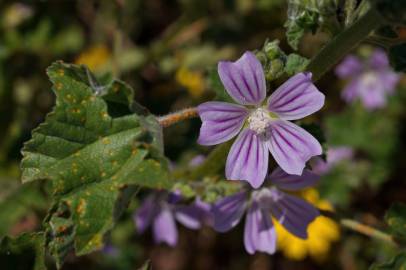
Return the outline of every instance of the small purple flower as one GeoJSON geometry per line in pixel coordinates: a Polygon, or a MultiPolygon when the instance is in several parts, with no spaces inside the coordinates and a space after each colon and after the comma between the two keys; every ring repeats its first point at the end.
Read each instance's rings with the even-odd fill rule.
{"type": "Polygon", "coordinates": [[[338,147],[330,147],[327,151],[327,160],[325,161],[322,159],[318,157],[311,161],[313,172],[318,173],[316,174],[322,175],[328,173],[334,165],[344,160],[347,160],[352,158],[354,154],[352,148],[347,146],[342,146],[338,147]]]}
{"type": "Polygon", "coordinates": [[[176,245],[178,240],[178,232],[175,220],[176,220],[189,229],[199,229],[204,222],[209,222],[211,215],[209,205],[197,199],[193,204],[187,205],[175,204],[182,200],[180,196],[174,193],[156,192],[148,196],[134,215],[134,219],[138,232],[141,233],[145,232],[148,227],[152,225],[154,239],[156,243],[165,243],[172,247],[176,245]]]}
{"type": "Polygon", "coordinates": [[[322,149],[318,141],[310,134],[300,127],[288,121],[300,119],[317,111],[324,105],[324,95],[311,83],[311,73],[300,73],[292,77],[278,88],[263,105],[266,95],[266,83],[262,66],[253,53],[247,51],[237,62],[219,62],[218,67],[220,78],[228,93],[238,104],[234,104],[222,102],[207,102],[200,105],[198,109],[202,122],[198,142],[203,145],[215,145],[229,140],[239,134],[232,146],[226,162],[226,178],[233,180],[246,180],[255,188],[259,187],[263,182],[267,173],[268,165],[269,151],[283,170],[290,174],[301,175],[306,163],[311,157],[322,154],[322,149]]]}
{"type": "Polygon", "coordinates": [[[245,212],[246,214],[244,233],[244,245],[246,250],[249,254],[253,254],[257,251],[273,254],[276,248],[276,234],[270,214],[283,226],[291,233],[303,239],[307,239],[307,227],[319,214],[318,210],[310,204],[303,200],[292,195],[282,192],[278,188],[290,191],[294,191],[314,185],[320,177],[305,169],[302,176],[292,175],[288,175],[282,169],[278,168],[268,177],[276,187],[265,187],[251,192],[245,191],[226,197],[220,200],[213,206],[214,226],[215,231],[225,232],[236,226],[240,221],[245,212]]]}
{"type": "Polygon", "coordinates": [[[348,56],[336,67],[336,75],[341,78],[350,80],[348,84],[343,91],[342,96],[345,101],[352,102],[359,98],[364,106],[366,108],[371,110],[383,107],[386,105],[386,99],[387,95],[393,94],[396,85],[401,76],[391,70],[386,53],[381,49],[376,49],[368,59],[364,61],[353,55],[348,56]]]}

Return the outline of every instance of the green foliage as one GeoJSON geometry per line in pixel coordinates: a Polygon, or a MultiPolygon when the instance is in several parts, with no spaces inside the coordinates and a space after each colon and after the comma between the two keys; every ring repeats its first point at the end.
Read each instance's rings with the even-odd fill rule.
{"type": "Polygon", "coordinates": [[[327,137],[330,144],[338,146],[343,145],[352,147],[357,150],[362,152],[373,165],[368,173],[367,180],[372,187],[376,187],[385,180],[392,165],[391,156],[396,148],[398,142],[396,139],[398,134],[397,125],[397,121],[393,114],[396,114],[396,105],[393,106],[393,112],[388,111],[370,112],[366,110],[358,103],[339,114],[326,118],[327,137]]]}
{"type": "Polygon", "coordinates": [[[404,72],[406,71],[406,43],[402,43],[404,44],[400,44],[392,46],[389,50],[389,57],[391,65],[394,69],[395,71],[404,72]]]}
{"type": "Polygon", "coordinates": [[[370,268],[370,270],[402,270],[406,268],[406,252],[401,252],[388,262],[380,264],[373,264],[370,268]]]}
{"type": "Polygon", "coordinates": [[[387,224],[388,224],[392,235],[397,239],[399,239],[406,242],[406,229],[405,231],[406,225],[406,204],[400,203],[394,203],[387,211],[385,215],[385,220],[387,224]]]}
{"type": "Polygon", "coordinates": [[[332,23],[336,23],[336,12],[338,5],[336,0],[323,0],[319,1],[315,0],[288,0],[288,19],[285,24],[287,40],[291,47],[296,50],[303,35],[307,32],[315,33],[321,27],[330,29],[332,23]]]}
{"type": "Polygon", "coordinates": [[[297,73],[305,70],[309,62],[309,60],[308,59],[297,54],[291,53],[293,54],[288,55],[287,60],[285,66],[285,71],[288,76],[292,76],[297,73]]]}
{"type": "Polygon", "coordinates": [[[264,68],[265,77],[267,81],[272,81],[277,79],[283,76],[284,74],[288,76],[292,76],[297,73],[304,71],[309,61],[308,59],[297,54],[293,53],[288,55],[280,48],[279,44],[279,40],[275,40],[271,41],[266,41],[263,46],[262,50],[258,51],[256,55],[261,62],[264,68]]]}
{"type": "Polygon", "coordinates": [[[347,207],[351,203],[351,199],[352,191],[357,188],[361,185],[365,176],[369,175],[371,165],[367,162],[363,161],[353,161],[345,160],[335,165],[327,174],[322,176],[322,178],[319,182],[319,189],[321,197],[328,199],[331,203],[335,205],[343,208],[347,207]]]}
{"type": "Polygon", "coordinates": [[[68,251],[74,246],[76,253],[82,255],[101,248],[103,244],[103,235],[113,227],[115,221],[135,191],[133,185],[156,188],[169,187],[167,167],[167,163],[163,156],[161,128],[153,116],[148,114],[143,115],[132,113],[132,110],[141,111],[138,105],[132,103],[132,89],[120,81],[114,81],[106,86],[100,86],[86,68],[57,62],[48,68],[47,72],[53,84],[53,90],[56,96],[56,107],[46,118],[45,122],[33,131],[31,140],[26,143],[22,152],[24,157],[21,164],[23,182],[44,179],[52,181],[55,202],[45,222],[47,229],[47,241],[52,253],[60,266],[68,251]]]}
{"type": "Polygon", "coordinates": [[[45,260],[45,256],[44,237],[43,233],[25,233],[16,238],[4,237],[0,242],[0,260],[3,264],[2,265],[2,269],[23,269],[42,270],[46,270],[45,260]]]}
{"type": "MultiPolygon", "coordinates": [[[[7,194],[1,195],[0,193],[0,220],[2,221],[0,224],[0,237],[5,235],[9,232],[13,225],[32,211],[35,210],[42,210],[46,208],[46,202],[44,197],[39,190],[38,185],[34,184],[23,185],[22,187],[13,185],[10,183],[10,185],[3,184],[2,187],[7,190],[7,194]]],[[[4,183],[5,181],[1,179],[1,182],[4,183]]],[[[11,179],[14,180],[17,182],[17,179],[11,179]]],[[[8,182],[13,182],[15,181],[6,181],[8,182]]]]}

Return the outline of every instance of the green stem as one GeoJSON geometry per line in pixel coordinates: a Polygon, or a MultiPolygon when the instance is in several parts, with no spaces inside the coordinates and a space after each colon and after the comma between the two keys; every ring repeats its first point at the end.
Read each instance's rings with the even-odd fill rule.
{"type": "Polygon", "coordinates": [[[342,219],[341,218],[340,223],[342,226],[352,230],[370,237],[373,238],[387,242],[395,246],[398,244],[394,241],[394,240],[391,235],[385,233],[374,228],[369,226],[350,219],[342,219]]]}
{"type": "Polygon", "coordinates": [[[321,215],[329,218],[332,219],[338,223],[343,227],[352,230],[369,237],[384,241],[391,244],[395,246],[399,245],[398,244],[392,236],[370,226],[351,219],[345,218],[343,218],[335,212],[334,212],[327,210],[319,209],[321,215]]]}
{"type": "Polygon", "coordinates": [[[307,68],[313,75],[313,80],[316,81],[320,79],[322,75],[332,68],[336,63],[352,50],[355,46],[368,37],[371,32],[383,24],[383,19],[375,9],[370,8],[362,17],[336,36],[312,59],[307,68]]]}

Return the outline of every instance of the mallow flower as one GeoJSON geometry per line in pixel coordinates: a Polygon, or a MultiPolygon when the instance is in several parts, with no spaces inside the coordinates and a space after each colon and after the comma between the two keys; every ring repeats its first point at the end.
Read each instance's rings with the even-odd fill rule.
{"type": "Polygon", "coordinates": [[[276,249],[276,233],[274,225],[272,221],[271,215],[287,230],[294,235],[305,240],[308,237],[307,228],[310,223],[319,215],[319,211],[309,203],[302,199],[284,192],[281,190],[292,191],[296,191],[313,185],[320,177],[307,170],[304,171],[302,176],[292,175],[287,175],[282,169],[278,168],[269,176],[270,181],[276,186],[262,188],[257,190],[246,190],[221,199],[213,205],[214,229],[219,232],[224,232],[228,231],[237,225],[246,212],[244,235],[244,245],[246,250],[249,254],[253,254],[257,251],[273,254],[276,249]]]}
{"type": "Polygon", "coordinates": [[[196,230],[201,228],[202,224],[211,222],[211,206],[208,204],[198,199],[193,203],[189,205],[176,204],[181,201],[181,196],[175,193],[155,192],[146,197],[142,204],[135,213],[134,219],[138,232],[141,233],[145,232],[148,227],[152,225],[153,237],[156,243],[165,243],[172,247],[176,245],[178,240],[178,230],[176,226],[176,220],[187,228],[196,230]]]}
{"type": "Polygon", "coordinates": [[[204,145],[216,145],[227,141],[238,135],[230,150],[226,163],[226,178],[232,180],[246,180],[255,188],[259,187],[264,181],[268,168],[269,151],[282,169],[287,173],[301,175],[306,163],[312,156],[320,155],[322,151],[320,144],[313,136],[303,129],[289,121],[303,118],[317,111],[323,106],[325,97],[313,84],[311,80],[311,73],[300,73],[290,78],[275,91],[274,91],[264,104],[266,93],[266,84],[262,65],[252,52],[246,52],[235,62],[221,61],[218,65],[218,72],[221,80],[227,92],[237,104],[213,101],[204,103],[198,106],[199,115],[202,121],[198,143],[204,145]]]}
{"type": "Polygon", "coordinates": [[[364,107],[371,110],[383,107],[386,105],[387,96],[393,94],[396,85],[400,79],[400,75],[396,73],[390,68],[388,59],[386,53],[381,49],[375,49],[367,60],[363,60],[353,55],[348,56],[336,67],[335,72],[338,77],[349,80],[347,85],[342,92],[342,98],[349,103],[353,102],[358,99],[360,99],[364,107]]]}

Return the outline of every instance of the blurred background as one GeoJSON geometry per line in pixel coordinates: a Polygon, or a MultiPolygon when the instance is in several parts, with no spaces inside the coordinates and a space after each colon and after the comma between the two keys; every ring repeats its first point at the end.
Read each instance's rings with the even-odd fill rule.
{"type": "MultiPolygon", "coordinates": [[[[293,52],[286,41],[284,24],[287,18],[287,2],[280,0],[209,0],[205,1],[181,0],[113,0],[97,1],[85,0],[21,1],[1,0],[0,5],[0,237],[38,230],[50,204],[48,183],[32,183],[21,186],[19,166],[22,144],[29,139],[31,130],[41,123],[54,104],[54,98],[45,70],[55,60],[87,65],[101,81],[118,78],[130,84],[135,90],[136,100],[158,116],[214,98],[208,73],[221,60],[238,58],[243,51],[261,49],[265,41],[279,39],[279,46],[287,53],[293,52]]],[[[404,172],[406,164],[406,110],[406,79],[401,76],[393,95],[388,96],[387,105],[375,110],[368,110],[359,102],[348,104],[340,97],[347,82],[339,79],[332,69],[316,85],[327,97],[325,107],[305,122],[319,122],[324,132],[328,160],[313,160],[314,168],[318,168],[323,176],[317,189],[307,190],[301,195],[320,208],[334,209],[342,215],[385,231],[383,215],[393,201],[406,201],[406,181],[404,172]]],[[[135,201],[106,240],[105,250],[81,257],[68,256],[64,269],[137,269],[149,258],[154,269],[172,270],[182,269],[367,269],[372,262],[390,259],[396,252],[395,247],[339,227],[338,223],[328,218],[320,218],[311,225],[309,241],[300,241],[279,228],[279,250],[273,257],[264,254],[248,255],[244,250],[241,225],[227,234],[217,234],[209,228],[193,231],[180,227],[180,243],[174,248],[153,243],[150,232],[140,235],[136,233],[132,217],[139,202],[135,201]]],[[[207,153],[209,149],[196,144],[200,121],[195,119],[164,130],[166,154],[174,164],[185,162],[198,153],[207,153]]],[[[329,34],[319,32],[305,34],[300,44],[298,53],[310,59],[330,38],[329,34]]],[[[354,53],[361,58],[368,58],[377,43],[362,44],[354,53]]],[[[400,29],[401,38],[406,39],[406,30],[400,29]]],[[[11,258],[0,257],[0,262],[11,258]]]]}

